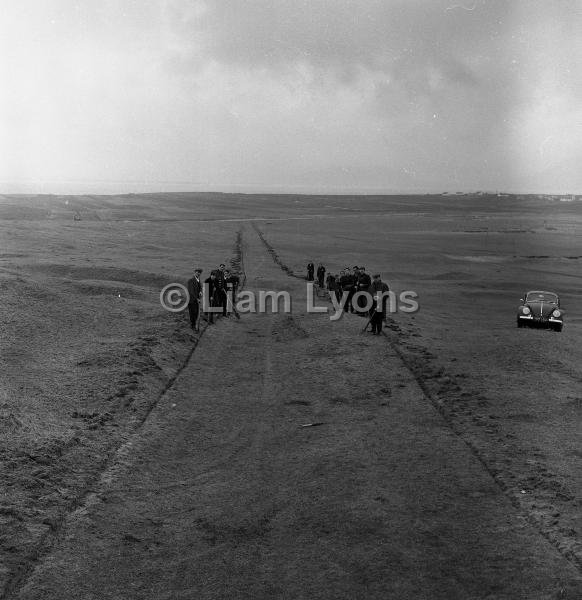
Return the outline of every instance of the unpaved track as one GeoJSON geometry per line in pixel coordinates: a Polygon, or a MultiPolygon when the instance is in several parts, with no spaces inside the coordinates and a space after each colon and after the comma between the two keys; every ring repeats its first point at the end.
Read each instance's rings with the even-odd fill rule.
{"type": "Polygon", "coordinates": [[[305,314],[305,284],[285,276],[251,230],[247,230],[245,263],[248,289],[291,289],[294,301],[293,315],[243,315],[242,320],[222,320],[202,338],[192,360],[134,438],[130,440],[84,506],[70,516],[50,554],[44,557],[12,597],[37,599],[352,598],[468,599],[473,598],[581,598],[581,574],[521,517],[478,460],[427,401],[417,383],[385,339],[359,335],[364,322],[352,316],[333,323],[325,315],[305,314]]]}

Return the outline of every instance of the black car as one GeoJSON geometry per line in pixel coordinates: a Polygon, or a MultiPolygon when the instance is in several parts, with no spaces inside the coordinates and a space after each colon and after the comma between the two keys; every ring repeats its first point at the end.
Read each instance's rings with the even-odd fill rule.
{"type": "Polygon", "coordinates": [[[529,291],[520,300],[521,304],[518,309],[517,318],[517,327],[534,326],[550,328],[560,332],[563,327],[563,311],[560,307],[560,301],[557,294],[549,291],[529,291]]]}

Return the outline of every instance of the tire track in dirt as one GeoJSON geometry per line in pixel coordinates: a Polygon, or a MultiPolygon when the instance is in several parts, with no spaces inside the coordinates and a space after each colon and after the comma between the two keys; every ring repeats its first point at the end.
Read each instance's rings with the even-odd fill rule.
{"type": "MultiPolygon", "coordinates": [[[[132,429],[116,439],[114,443],[105,450],[93,473],[79,492],[66,506],[57,519],[52,520],[49,528],[38,540],[26,555],[20,559],[20,565],[7,579],[3,587],[0,591],[0,600],[7,600],[17,595],[26,584],[27,580],[34,570],[39,561],[49,553],[59,538],[70,516],[84,507],[91,499],[97,495],[100,482],[104,481],[108,472],[115,471],[116,462],[122,462],[124,457],[132,443],[131,439],[139,433],[153,411],[164,397],[171,391],[175,383],[182,373],[189,365],[200,342],[209,325],[206,323],[201,329],[200,333],[195,339],[192,347],[186,357],[155,398],[145,409],[143,413],[133,423],[132,429]]],[[[233,268],[241,274],[240,289],[244,286],[246,279],[246,274],[244,270],[244,247],[243,230],[238,230],[234,245],[233,256],[230,262],[233,268]]],[[[61,454],[79,442],[79,435],[75,435],[61,450],[61,454]]]]}
{"type": "MultiPolygon", "coordinates": [[[[401,363],[416,382],[427,402],[429,402],[455,436],[460,439],[475,457],[497,486],[512,505],[558,553],[578,570],[582,575],[582,553],[571,549],[571,539],[567,538],[556,528],[546,526],[521,504],[520,499],[511,492],[510,484],[499,469],[492,465],[487,456],[475,444],[470,438],[468,433],[457,424],[444,407],[432,394],[426,380],[410,361],[397,342],[384,334],[391,348],[398,357],[401,363]]],[[[265,246],[276,264],[289,276],[304,279],[294,274],[279,256],[274,247],[267,240],[255,222],[252,225],[259,238],[265,246]]],[[[403,334],[399,327],[392,321],[389,326],[403,336],[403,334]]]]}

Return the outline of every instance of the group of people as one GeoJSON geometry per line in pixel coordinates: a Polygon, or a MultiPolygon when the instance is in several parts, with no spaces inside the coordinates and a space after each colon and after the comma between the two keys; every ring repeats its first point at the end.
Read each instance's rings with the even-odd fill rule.
{"type": "MultiPolygon", "coordinates": [[[[363,266],[342,269],[339,274],[328,273],[325,278],[326,268],[320,262],[317,269],[317,282],[320,288],[326,288],[339,304],[345,296],[344,311],[370,317],[373,334],[381,334],[386,311],[387,296],[382,295],[390,289],[382,280],[380,274],[375,274],[371,278],[363,266]]],[[[202,268],[195,268],[193,277],[186,282],[189,298],[188,308],[191,327],[195,331],[199,331],[199,323],[202,312],[204,287],[206,285],[208,292],[207,301],[212,308],[221,307],[223,317],[229,316],[230,312],[236,312],[234,306],[240,282],[239,276],[221,263],[218,268],[211,271],[209,277],[202,280],[202,268]]],[[[315,269],[313,261],[307,264],[307,281],[314,281],[315,269]]],[[[206,317],[210,325],[214,323],[214,311],[209,310],[206,317]]]]}
{"type": "MultiPolygon", "coordinates": [[[[337,274],[328,273],[325,279],[326,268],[320,262],[317,271],[317,282],[320,287],[324,289],[324,277],[326,287],[330,294],[334,294],[339,303],[346,292],[346,297],[344,307],[344,311],[365,316],[369,316],[373,334],[379,335],[382,331],[382,325],[385,318],[387,297],[381,295],[389,290],[389,286],[382,281],[380,274],[375,274],[371,278],[364,266],[355,266],[351,270],[348,266],[337,274]],[[378,297],[383,298],[379,303],[378,297]],[[371,298],[371,308],[369,298],[371,298]]],[[[313,261],[307,264],[307,281],[313,281],[313,261]]]]}
{"type": "MultiPolygon", "coordinates": [[[[326,270],[322,263],[319,263],[316,274],[317,276],[317,281],[319,286],[322,287],[324,286],[324,282],[326,270]]],[[[309,262],[307,266],[307,281],[313,281],[315,280],[314,276],[315,272],[315,266],[313,262],[309,262]]]]}
{"type": "MultiPolygon", "coordinates": [[[[205,283],[208,290],[208,301],[210,307],[221,307],[223,316],[227,317],[234,308],[234,303],[240,282],[239,276],[234,272],[226,268],[225,264],[221,263],[218,268],[211,271],[209,277],[202,280],[203,269],[195,268],[193,277],[188,280],[187,285],[189,296],[188,308],[191,326],[194,331],[199,331],[199,327],[204,289],[205,283]]],[[[214,324],[214,311],[207,311],[207,319],[210,324],[214,324]]]]}

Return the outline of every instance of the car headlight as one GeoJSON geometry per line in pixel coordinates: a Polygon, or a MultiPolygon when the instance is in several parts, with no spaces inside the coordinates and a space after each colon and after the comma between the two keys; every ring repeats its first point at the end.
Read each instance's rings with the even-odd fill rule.
{"type": "Polygon", "coordinates": [[[553,311],[552,316],[556,318],[559,318],[561,316],[561,312],[557,309],[553,311]]]}
{"type": "Polygon", "coordinates": [[[525,306],[527,307],[523,307],[522,311],[524,315],[526,315],[530,314],[531,311],[530,311],[529,307],[525,306]]]}

